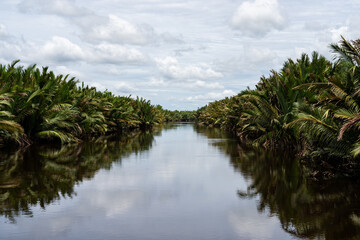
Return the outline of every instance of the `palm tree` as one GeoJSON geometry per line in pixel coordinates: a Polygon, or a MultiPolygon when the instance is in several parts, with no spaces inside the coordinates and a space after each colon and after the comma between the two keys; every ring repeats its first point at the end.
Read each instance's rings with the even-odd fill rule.
{"type": "Polygon", "coordinates": [[[360,66],[360,39],[356,40],[348,41],[342,36],[341,37],[342,39],[339,44],[331,44],[330,46],[334,53],[337,54],[336,58],[344,60],[350,62],[358,67],[360,66]]]}
{"type": "Polygon", "coordinates": [[[1,144],[12,139],[20,144],[26,142],[44,140],[59,141],[63,143],[75,142],[82,138],[88,138],[94,136],[100,136],[128,129],[132,129],[140,127],[149,127],[164,120],[163,108],[157,108],[144,99],[133,100],[129,97],[114,96],[110,91],[101,92],[92,87],[78,86],[75,78],[71,78],[67,75],[56,75],[46,67],[40,69],[33,65],[26,68],[15,66],[20,61],[15,61],[7,66],[0,65],[0,130],[1,144]]]}
{"type": "Polygon", "coordinates": [[[24,130],[21,126],[21,125],[14,121],[14,115],[13,115],[7,110],[11,104],[12,99],[10,94],[0,94],[0,135],[1,143],[3,144],[8,142],[9,141],[16,141],[19,145],[23,145],[27,143],[27,140],[25,135],[24,134],[24,130]]]}

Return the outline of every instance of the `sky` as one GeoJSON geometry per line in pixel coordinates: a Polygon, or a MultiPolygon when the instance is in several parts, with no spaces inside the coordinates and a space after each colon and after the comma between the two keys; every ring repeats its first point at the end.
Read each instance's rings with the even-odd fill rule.
{"type": "Polygon", "coordinates": [[[15,60],[20,59],[19,65],[27,66],[36,63],[38,67],[47,66],[57,74],[67,74],[90,86],[94,86],[99,90],[108,90],[117,95],[142,97],[171,110],[194,110],[205,105],[209,102],[237,94],[248,87],[253,88],[262,75],[268,76],[271,69],[278,70],[288,58],[297,59],[304,53],[310,54],[315,50],[330,60],[334,58],[329,48],[330,43],[337,43],[342,35],[348,40],[360,39],[360,0],[306,0],[302,1],[288,0],[190,0],[53,0],[0,0],[0,64],[8,64],[15,60]]]}

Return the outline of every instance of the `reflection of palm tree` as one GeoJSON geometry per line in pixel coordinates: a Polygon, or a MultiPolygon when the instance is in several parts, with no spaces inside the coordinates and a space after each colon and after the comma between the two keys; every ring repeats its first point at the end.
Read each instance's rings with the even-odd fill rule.
{"type": "MultiPolygon", "coordinates": [[[[270,152],[259,149],[254,150],[238,144],[234,140],[226,141],[213,141],[211,144],[217,147],[230,156],[232,166],[244,176],[251,183],[247,190],[239,190],[238,194],[240,198],[259,198],[258,209],[259,212],[269,211],[270,215],[278,217],[283,229],[296,237],[310,239],[318,238],[323,239],[359,239],[360,235],[360,226],[359,222],[360,210],[360,185],[351,181],[345,182],[338,181],[314,182],[305,176],[306,169],[297,161],[294,161],[294,155],[284,152],[270,152]]],[[[214,138],[221,138],[220,132],[202,128],[198,128],[198,133],[214,138]]]]}
{"type": "Polygon", "coordinates": [[[138,153],[149,149],[154,139],[153,135],[151,131],[140,133],[130,132],[127,136],[123,135],[119,138],[109,137],[103,138],[94,142],[84,143],[79,143],[75,145],[53,146],[32,146],[22,152],[20,150],[14,153],[1,153],[0,170],[0,215],[3,215],[14,222],[16,216],[22,214],[31,215],[31,206],[39,204],[43,209],[47,205],[56,200],[66,196],[71,197],[74,193],[74,185],[85,179],[93,178],[96,173],[99,169],[110,169],[114,161],[121,161],[121,158],[126,156],[134,152],[138,153]]]}
{"type": "Polygon", "coordinates": [[[249,197],[260,196],[259,211],[261,212],[268,208],[271,214],[278,216],[284,230],[298,237],[305,238],[325,237],[327,239],[344,239],[347,233],[349,239],[359,237],[360,227],[353,222],[350,217],[353,213],[354,209],[359,209],[360,205],[359,198],[359,187],[351,183],[342,184],[336,183],[313,183],[306,179],[301,171],[301,167],[297,161],[293,161],[293,157],[289,157],[282,153],[251,153],[247,158],[248,152],[242,152],[242,157],[237,159],[235,166],[240,168],[252,182],[249,188],[252,191],[244,192],[239,192],[239,196],[244,197],[249,197]]]}

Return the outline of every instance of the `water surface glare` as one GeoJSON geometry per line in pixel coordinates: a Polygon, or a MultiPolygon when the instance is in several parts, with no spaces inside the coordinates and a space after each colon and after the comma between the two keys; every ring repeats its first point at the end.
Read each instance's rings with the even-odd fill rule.
{"type": "Polygon", "coordinates": [[[85,144],[71,148],[51,149],[35,147],[24,153],[9,156],[0,163],[0,239],[142,239],[166,240],[173,239],[282,239],[317,238],[336,239],[339,233],[347,239],[360,239],[359,202],[360,195],[358,185],[343,184],[344,192],[337,192],[331,187],[319,187],[310,184],[302,177],[301,168],[284,156],[281,161],[267,153],[259,153],[241,148],[234,139],[217,130],[198,129],[191,124],[175,124],[153,132],[148,132],[117,141],[107,140],[101,142],[85,144]],[[337,224],[340,232],[333,230],[330,224],[337,224]]]}

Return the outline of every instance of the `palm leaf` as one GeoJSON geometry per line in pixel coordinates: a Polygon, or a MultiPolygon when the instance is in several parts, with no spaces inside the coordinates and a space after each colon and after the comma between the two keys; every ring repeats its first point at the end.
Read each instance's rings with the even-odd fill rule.
{"type": "Polygon", "coordinates": [[[45,130],[47,131],[42,131],[38,133],[37,134],[38,137],[44,139],[58,138],[62,143],[68,143],[80,141],[77,138],[72,135],[72,134],[55,130],[45,130]]]}

